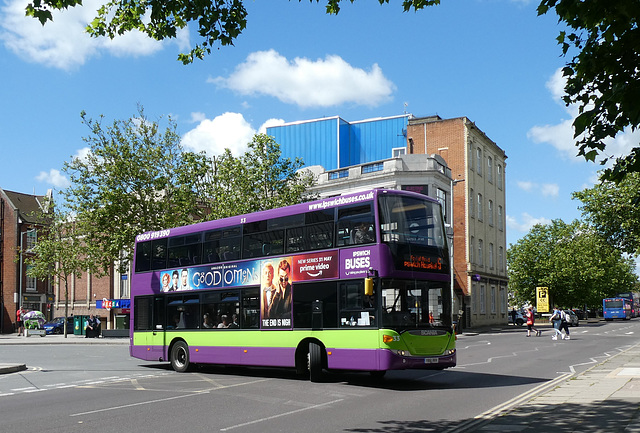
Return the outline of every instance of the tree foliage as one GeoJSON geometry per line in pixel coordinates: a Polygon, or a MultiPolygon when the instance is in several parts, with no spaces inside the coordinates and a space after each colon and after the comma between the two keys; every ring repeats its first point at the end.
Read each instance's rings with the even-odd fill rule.
{"type": "Polygon", "coordinates": [[[211,211],[210,219],[215,219],[269,209],[298,203],[310,199],[307,190],[315,180],[308,172],[298,170],[303,166],[303,161],[298,158],[292,160],[282,157],[280,148],[273,138],[265,134],[256,134],[248,145],[249,150],[239,157],[234,157],[229,149],[213,160],[212,170],[208,179],[208,207],[211,211]]]}
{"type": "Polygon", "coordinates": [[[549,287],[549,294],[553,303],[567,307],[587,305],[598,306],[603,298],[627,290],[633,285],[637,278],[633,273],[634,265],[631,259],[624,257],[620,251],[609,245],[603,237],[586,224],[578,221],[568,224],[560,220],[554,220],[551,224],[534,226],[529,233],[509,248],[507,255],[509,278],[509,288],[518,303],[535,303],[535,287],[542,286],[549,287]]]}
{"type": "MultiPolygon", "coordinates": [[[[636,130],[640,124],[640,71],[637,66],[640,55],[640,32],[637,25],[640,14],[640,2],[633,0],[542,0],[538,8],[539,15],[545,14],[553,8],[561,21],[569,27],[569,31],[562,31],[557,39],[564,55],[575,52],[563,70],[567,82],[563,99],[567,105],[576,104],[580,113],[573,123],[579,154],[592,161],[600,154],[605,153],[606,141],[626,129],[636,130]]],[[[635,146],[628,155],[617,159],[613,168],[605,170],[604,179],[619,181],[629,172],[640,172],[640,147],[635,146]]],[[[601,163],[606,163],[609,158],[605,157],[601,163]]]]}
{"type": "Polygon", "coordinates": [[[573,197],[579,199],[582,203],[581,209],[584,217],[593,227],[613,245],[617,248],[628,254],[636,256],[640,255],[640,172],[627,175],[619,184],[609,181],[604,181],[590,188],[574,193],[573,197]]]}
{"type": "Polygon", "coordinates": [[[133,241],[138,233],[182,225],[205,216],[198,204],[203,186],[202,180],[210,168],[205,154],[196,154],[183,151],[175,124],[169,117],[169,124],[163,132],[159,124],[146,118],[143,108],[139,107],[138,115],[127,120],[115,120],[111,126],[103,125],[103,116],[98,120],[90,120],[82,113],[83,122],[89,127],[91,134],[83,140],[88,144],[88,152],[85,157],[77,157],[64,165],[64,171],[69,175],[71,186],[62,192],[68,208],[72,213],[79,230],[85,234],[87,242],[100,246],[102,254],[95,257],[106,271],[113,261],[120,257],[123,271],[131,258],[133,241]]]}

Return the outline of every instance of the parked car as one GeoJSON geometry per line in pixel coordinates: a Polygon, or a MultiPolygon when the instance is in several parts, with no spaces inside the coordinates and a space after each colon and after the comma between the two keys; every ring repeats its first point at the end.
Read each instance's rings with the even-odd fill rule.
{"type": "MultiPolygon", "coordinates": [[[[43,326],[47,334],[64,334],[64,317],[57,317],[50,321],[45,323],[43,326]]],[[[73,333],[74,327],[74,321],[73,317],[67,317],[67,334],[73,333]]]]}
{"type": "MultiPolygon", "coordinates": [[[[526,323],[526,319],[523,315],[521,311],[516,311],[515,325],[520,326],[521,326],[526,323]]],[[[508,315],[509,319],[509,323],[514,323],[513,318],[511,310],[508,315]]]]}
{"type": "Polygon", "coordinates": [[[565,312],[569,317],[569,326],[579,326],[579,319],[575,312],[571,310],[565,310],[565,312]]]}

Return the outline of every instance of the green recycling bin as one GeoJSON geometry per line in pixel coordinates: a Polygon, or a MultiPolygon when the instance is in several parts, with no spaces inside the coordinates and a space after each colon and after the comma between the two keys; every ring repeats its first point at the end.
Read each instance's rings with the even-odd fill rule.
{"type": "Polygon", "coordinates": [[[83,315],[75,315],[74,318],[74,335],[86,335],[86,324],[89,316],[83,315]]]}

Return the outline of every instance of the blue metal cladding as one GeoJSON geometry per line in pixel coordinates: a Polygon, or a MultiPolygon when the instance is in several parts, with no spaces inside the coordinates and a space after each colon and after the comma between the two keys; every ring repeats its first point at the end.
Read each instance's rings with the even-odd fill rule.
{"type": "Polygon", "coordinates": [[[325,119],[289,124],[267,128],[267,134],[274,137],[275,141],[279,144],[282,152],[282,157],[293,160],[297,157],[301,158],[306,166],[321,165],[327,170],[332,170],[338,168],[338,123],[342,120],[336,117],[325,119]]]}
{"type": "Polygon", "coordinates": [[[340,125],[339,148],[338,150],[339,154],[338,168],[348,167],[350,159],[350,137],[351,125],[347,122],[341,119],[340,125]]]}
{"type": "Polygon", "coordinates": [[[392,158],[392,148],[402,147],[406,147],[406,142],[407,116],[400,116],[391,118],[375,119],[351,123],[350,146],[350,155],[348,165],[355,165],[392,158]]]}
{"type": "Polygon", "coordinates": [[[406,132],[408,120],[408,114],[396,117],[380,118],[350,123],[338,117],[328,118],[288,124],[267,128],[267,134],[273,136],[280,145],[283,157],[290,158],[301,157],[306,165],[322,165],[326,171],[391,158],[393,148],[406,147],[406,132]]]}

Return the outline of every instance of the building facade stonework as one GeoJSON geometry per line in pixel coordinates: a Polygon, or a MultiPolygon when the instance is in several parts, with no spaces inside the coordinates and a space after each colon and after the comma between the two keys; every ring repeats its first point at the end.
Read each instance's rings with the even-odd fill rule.
{"type": "Polygon", "coordinates": [[[409,119],[407,129],[408,153],[438,154],[446,160],[454,183],[453,192],[454,211],[453,236],[455,288],[460,298],[468,326],[480,326],[507,322],[508,279],[506,264],[506,153],[473,123],[466,117],[443,119],[437,116],[409,119]]]}

